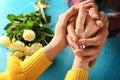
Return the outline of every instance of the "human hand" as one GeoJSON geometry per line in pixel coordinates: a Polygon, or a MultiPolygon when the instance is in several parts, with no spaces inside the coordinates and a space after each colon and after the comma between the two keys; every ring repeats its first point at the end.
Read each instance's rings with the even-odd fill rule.
{"type": "MultiPolygon", "coordinates": [[[[103,22],[101,21],[98,12],[99,14],[98,9],[98,8],[94,2],[91,1],[93,0],[87,0],[87,2],[85,1],[80,3],[76,5],[73,5],[77,8],[80,8],[81,5],[87,8],[87,12],[88,12],[86,23],[82,23],[86,25],[85,35],[86,37],[90,37],[91,35],[95,33],[102,27],[103,27],[103,22]],[[87,6],[91,4],[93,6],[87,6]]],[[[84,27],[80,27],[81,23],[80,25],[79,22],[80,21],[84,20],[81,18],[81,20],[79,20],[77,18],[75,26],[74,25],[72,26],[68,26],[67,28],[68,34],[74,42],[78,41],[78,38],[82,37],[82,35],[84,27]],[[75,29],[76,26],[76,31],[75,29]]]]}
{"type": "Polygon", "coordinates": [[[67,37],[68,43],[69,43],[72,50],[75,55],[82,56],[82,57],[81,61],[82,59],[84,63],[90,62],[88,63],[89,67],[93,67],[98,57],[103,46],[106,41],[106,40],[108,33],[108,27],[109,21],[108,23],[107,17],[104,12],[100,12],[100,18],[102,22],[103,20],[104,27],[102,28],[100,28],[99,32],[95,35],[94,36],[94,37],[86,39],[81,39],[79,40],[78,44],[80,44],[85,40],[85,44],[87,47],[86,48],[82,50],[81,49],[77,49],[73,48],[76,47],[73,45],[78,45],[74,43],[74,40],[73,42],[69,36],[68,34],[67,37]]]}
{"type": "Polygon", "coordinates": [[[66,30],[68,22],[69,22],[69,19],[77,13],[77,8],[76,10],[74,6],[72,7],[64,13],[61,15],[60,16],[58,21],[56,25],[55,32],[55,34],[53,38],[49,44],[43,48],[43,50],[47,57],[52,61],[60,52],[61,51],[67,46],[66,35],[66,31],[68,30],[66,30]]]}

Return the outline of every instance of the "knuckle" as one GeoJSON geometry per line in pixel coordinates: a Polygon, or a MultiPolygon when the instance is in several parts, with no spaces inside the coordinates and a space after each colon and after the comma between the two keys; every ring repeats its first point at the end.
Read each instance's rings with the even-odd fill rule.
{"type": "Polygon", "coordinates": [[[94,42],[96,45],[100,45],[101,43],[101,42],[98,38],[94,38],[94,42]]]}

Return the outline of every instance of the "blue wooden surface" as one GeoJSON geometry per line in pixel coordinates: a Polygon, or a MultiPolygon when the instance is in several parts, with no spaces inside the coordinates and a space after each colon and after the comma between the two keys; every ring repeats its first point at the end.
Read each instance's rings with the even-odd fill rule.
{"type": "MultiPolygon", "coordinates": [[[[108,39],[107,42],[102,50],[100,55],[94,68],[90,69],[90,71],[89,80],[120,80],[120,38],[111,38],[113,39],[108,39]]],[[[73,59],[73,56],[68,46],[67,48],[62,51],[60,55],[58,55],[54,62],[46,71],[42,76],[40,76],[38,80],[63,80],[67,71],[71,68],[72,63],[73,59]]],[[[28,13],[34,11],[34,2],[37,0],[23,0],[25,1],[19,0],[0,0],[0,32],[0,36],[6,32],[3,30],[4,26],[8,23],[8,20],[6,18],[7,14],[12,13],[16,14],[23,13],[28,13]]],[[[54,32],[55,26],[55,25],[60,14],[66,11],[67,10],[67,6],[65,4],[65,0],[49,0],[51,7],[46,12],[50,15],[52,16],[51,28],[54,32]]],[[[6,53],[10,51],[4,47],[0,45],[0,72],[2,72],[6,69],[7,55],[6,53]]]]}

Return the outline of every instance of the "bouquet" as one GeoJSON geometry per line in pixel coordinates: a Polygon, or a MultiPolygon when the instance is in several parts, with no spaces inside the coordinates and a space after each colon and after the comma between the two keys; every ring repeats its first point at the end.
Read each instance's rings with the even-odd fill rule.
{"type": "Polygon", "coordinates": [[[26,14],[18,14],[20,15],[9,14],[7,17],[10,22],[10,23],[7,24],[4,28],[5,32],[6,30],[6,34],[4,34],[0,39],[0,44],[1,44],[12,51],[13,52],[10,52],[8,56],[14,55],[18,57],[19,59],[24,60],[30,56],[36,51],[42,47],[46,46],[51,40],[52,39],[54,34],[52,30],[50,29],[49,28],[50,24],[49,24],[51,20],[51,16],[50,16],[46,14],[45,14],[44,10],[45,8],[49,8],[48,2],[45,0],[38,0],[35,4],[35,6],[36,10],[34,12],[26,14]]]}

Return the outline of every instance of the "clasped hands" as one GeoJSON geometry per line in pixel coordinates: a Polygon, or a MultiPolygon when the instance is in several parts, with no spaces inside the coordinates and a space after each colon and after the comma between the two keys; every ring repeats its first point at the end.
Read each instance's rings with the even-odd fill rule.
{"type": "Polygon", "coordinates": [[[57,46],[55,51],[58,53],[62,50],[67,46],[67,44],[69,45],[72,51],[75,56],[74,58],[73,67],[71,68],[82,68],[88,70],[89,67],[93,67],[99,55],[102,48],[106,41],[108,33],[108,29],[109,23],[107,19],[107,17],[104,12],[99,12],[97,7],[95,3],[93,1],[89,0],[82,2],[73,6],[64,13],[60,15],[59,19],[56,25],[55,34],[54,38],[53,39],[50,44],[54,44],[54,46],[57,46]],[[84,48],[81,48],[82,47],[84,48]]]}

